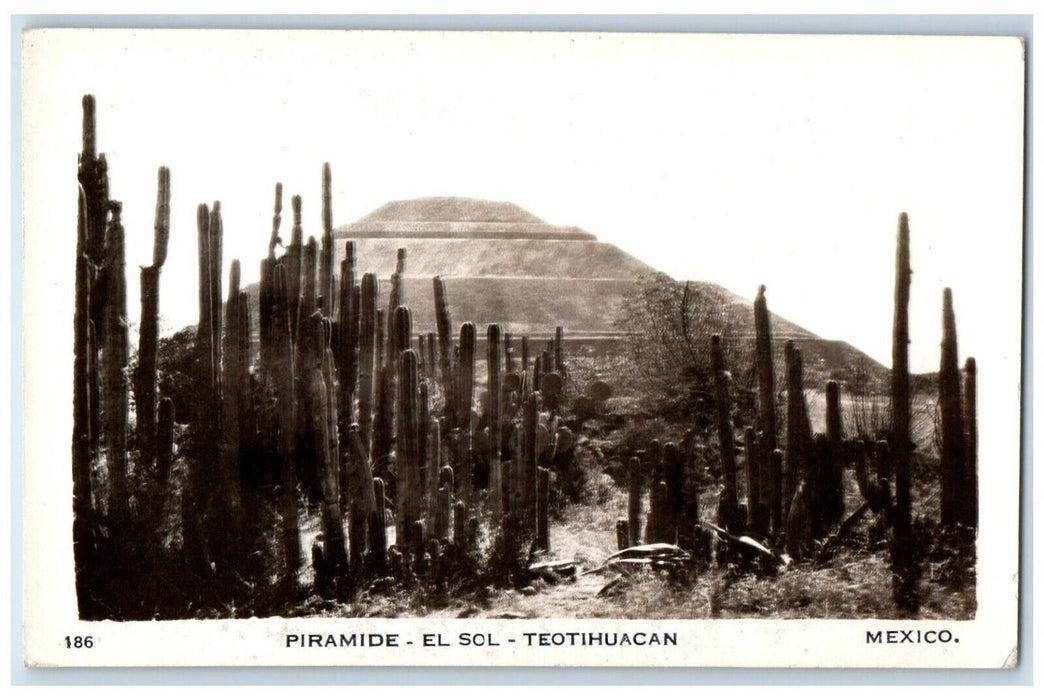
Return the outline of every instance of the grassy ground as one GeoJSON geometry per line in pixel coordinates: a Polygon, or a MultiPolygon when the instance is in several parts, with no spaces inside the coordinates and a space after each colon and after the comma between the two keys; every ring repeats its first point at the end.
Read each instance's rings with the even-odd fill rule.
{"type": "MultiPolygon", "coordinates": [[[[887,548],[872,543],[868,526],[856,532],[854,546],[840,548],[826,564],[799,563],[774,576],[737,572],[728,568],[696,567],[682,582],[646,569],[632,572],[596,571],[616,548],[615,521],[626,512],[626,500],[621,491],[607,502],[597,505],[570,505],[552,525],[552,559],[572,559],[578,566],[577,577],[554,584],[537,581],[523,588],[489,589],[457,595],[401,590],[363,591],[349,604],[317,606],[317,599],[306,603],[298,613],[358,617],[472,617],[495,618],[770,619],[897,619],[910,616],[893,605],[887,548]]],[[[967,568],[955,575],[951,561],[926,561],[921,584],[922,606],[918,617],[926,619],[973,619],[976,607],[974,579],[967,568]]]]}

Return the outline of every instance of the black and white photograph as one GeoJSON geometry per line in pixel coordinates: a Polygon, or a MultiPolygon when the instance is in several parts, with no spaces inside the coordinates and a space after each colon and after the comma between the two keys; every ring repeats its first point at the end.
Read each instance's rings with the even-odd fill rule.
{"type": "Polygon", "coordinates": [[[1003,667],[1017,662],[1025,58],[1019,37],[540,32],[32,29],[22,39],[24,423],[23,520],[25,660],[28,665],[567,665],[1003,667]]]}

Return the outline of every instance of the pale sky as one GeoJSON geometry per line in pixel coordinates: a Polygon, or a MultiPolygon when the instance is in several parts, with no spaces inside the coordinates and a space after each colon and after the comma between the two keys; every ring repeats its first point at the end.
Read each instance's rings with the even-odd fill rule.
{"type": "MultiPolygon", "coordinates": [[[[122,201],[128,240],[128,306],[137,321],[137,265],[150,263],[157,166],[172,168],[172,231],[169,259],[162,273],[161,312],[165,328],[178,328],[197,321],[195,205],[220,199],[225,223],[225,264],[241,257],[246,281],[253,281],[269,235],[273,184],[282,180],[286,196],[303,195],[305,232],[318,236],[320,167],[329,160],[333,172],[335,225],[349,223],[389,200],[435,195],[452,195],[512,201],[554,224],[579,226],[675,277],[715,281],[750,299],[759,284],[767,284],[770,309],[824,337],[846,340],[889,366],[895,226],[900,210],[910,214],[913,248],[911,367],[919,372],[937,369],[942,286],[953,286],[961,356],[996,354],[996,362],[1017,362],[1021,294],[1022,46],[1014,39],[493,33],[489,34],[100,30],[48,30],[25,35],[23,109],[28,269],[36,252],[71,290],[75,233],[76,156],[80,147],[80,97],[89,91],[98,97],[98,149],[108,155],[111,197],[122,201]]],[[[55,293],[54,303],[71,318],[72,294],[55,293]]]]}

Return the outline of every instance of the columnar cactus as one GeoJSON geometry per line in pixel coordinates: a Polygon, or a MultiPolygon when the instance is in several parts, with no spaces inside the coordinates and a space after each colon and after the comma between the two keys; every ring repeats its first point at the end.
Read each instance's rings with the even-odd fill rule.
{"type": "Polygon", "coordinates": [[[965,481],[968,497],[966,501],[967,510],[965,524],[977,528],[978,524],[978,463],[977,459],[978,443],[976,369],[976,360],[972,357],[968,357],[964,367],[964,425],[966,433],[965,438],[965,481]]]}
{"type": "Polygon", "coordinates": [[[538,451],[537,444],[538,408],[540,401],[540,392],[533,392],[526,400],[523,407],[522,432],[522,455],[521,472],[519,476],[520,486],[522,491],[521,512],[523,519],[523,527],[528,532],[532,532],[536,516],[535,507],[538,451]]]}
{"type": "Polygon", "coordinates": [[[567,375],[564,360],[564,331],[562,326],[557,326],[556,329],[554,343],[554,371],[565,377],[567,375]]]}
{"type": "MultiPolygon", "coordinates": [[[[389,457],[393,447],[395,414],[394,413],[395,385],[395,370],[383,360],[394,352],[393,347],[385,343],[385,331],[386,321],[383,309],[377,309],[375,356],[375,362],[377,369],[375,389],[375,401],[371,457],[379,474],[384,474],[389,466],[389,457]]],[[[393,319],[387,318],[387,324],[393,325],[393,319]]]]}
{"type": "Polygon", "coordinates": [[[515,372],[513,348],[513,337],[511,333],[505,331],[503,334],[504,373],[511,374],[515,372]]]}
{"type": "Polygon", "coordinates": [[[767,524],[765,516],[767,515],[762,490],[759,448],[755,431],[752,427],[747,427],[744,432],[744,461],[747,485],[748,523],[752,530],[759,533],[765,532],[767,524]]]}
{"type": "Polygon", "coordinates": [[[297,576],[302,560],[300,544],[298,509],[296,495],[296,477],[297,467],[296,436],[297,416],[294,383],[294,347],[292,341],[292,309],[296,303],[290,298],[290,285],[287,266],[281,263],[274,268],[274,293],[275,301],[272,330],[272,363],[269,375],[275,388],[278,435],[276,450],[281,469],[279,504],[282,527],[282,539],[285,555],[285,563],[282,586],[289,596],[297,587],[297,576]]]}
{"type": "Polygon", "coordinates": [[[141,462],[146,470],[151,470],[155,459],[157,370],[159,290],[160,271],[166,259],[169,236],[170,212],[170,194],[169,171],[166,167],[160,167],[158,174],[158,187],[155,218],[153,264],[140,269],[141,318],[139,327],[138,366],[135,379],[136,431],[141,462]]]}
{"type": "Polygon", "coordinates": [[[386,568],[387,557],[386,508],[385,504],[386,498],[384,481],[378,477],[373,479],[373,488],[376,504],[376,510],[370,514],[370,520],[368,528],[369,540],[369,547],[372,559],[372,566],[378,572],[382,572],[386,568]]]}
{"type": "Polygon", "coordinates": [[[319,289],[318,293],[322,300],[323,313],[328,317],[334,317],[334,302],[335,298],[334,277],[334,258],[335,254],[333,237],[331,177],[330,163],[324,163],[322,168],[321,191],[321,210],[322,222],[321,255],[319,265],[319,289]]]}
{"type": "MultiPolygon", "coordinates": [[[[439,362],[442,383],[447,400],[447,405],[451,405],[452,389],[452,367],[453,347],[452,328],[447,299],[445,283],[440,277],[436,276],[433,280],[433,290],[439,346],[439,362]]],[[[452,423],[453,411],[447,411],[447,416],[452,421],[446,426],[449,430],[456,426],[452,423]]]]}
{"type": "Polygon", "coordinates": [[[909,335],[909,318],[908,313],[911,277],[908,216],[903,212],[899,218],[896,252],[892,365],[891,380],[891,451],[895,480],[896,499],[892,520],[893,532],[892,561],[896,584],[894,592],[896,603],[904,610],[915,611],[919,606],[916,593],[916,564],[914,557],[911,526],[910,431],[910,386],[908,357],[909,335]]]}
{"type": "Polygon", "coordinates": [[[347,495],[350,523],[350,552],[352,569],[357,570],[362,560],[362,554],[366,544],[366,532],[372,516],[377,512],[378,502],[374,489],[375,482],[373,478],[368,449],[364,444],[358,424],[352,424],[348,430],[348,452],[345,471],[346,479],[341,488],[347,495]]]}
{"type": "Polygon", "coordinates": [[[362,277],[361,286],[359,327],[360,329],[358,363],[359,368],[358,385],[358,414],[360,437],[368,455],[372,455],[371,447],[372,443],[374,399],[375,391],[375,369],[378,361],[375,351],[378,333],[377,326],[377,314],[378,284],[375,274],[367,273],[362,277]]]}
{"type": "Polygon", "coordinates": [[[105,427],[104,432],[110,491],[110,514],[117,523],[127,515],[127,496],[125,479],[128,471],[127,458],[128,389],[126,372],[129,356],[124,255],[124,232],[120,219],[120,203],[110,202],[111,217],[106,233],[106,260],[104,270],[107,295],[104,308],[104,323],[102,408],[105,427]]]}
{"type": "Polygon", "coordinates": [[[501,334],[499,325],[493,324],[487,328],[487,361],[488,379],[487,383],[489,402],[488,410],[490,430],[490,455],[488,487],[490,496],[490,506],[495,516],[499,516],[503,509],[503,501],[500,456],[502,399],[501,362],[501,334]]]}
{"type": "MultiPolygon", "coordinates": [[[[239,334],[241,330],[240,289],[240,263],[235,258],[230,265],[228,299],[225,305],[224,334],[222,341],[221,388],[219,405],[214,407],[220,410],[218,453],[223,483],[226,489],[227,506],[237,511],[241,501],[236,486],[239,476],[240,454],[240,410],[242,403],[242,395],[247,389],[241,386],[243,371],[240,365],[242,358],[241,350],[242,340],[239,334]]],[[[233,528],[238,524],[240,513],[230,513],[233,528]]]]}
{"type": "MultiPolygon", "coordinates": [[[[771,455],[777,446],[777,423],[775,399],[775,382],[772,356],[771,323],[765,295],[766,286],[760,285],[754,304],[756,340],[756,356],[758,383],[759,424],[760,436],[759,444],[761,461],[759,465],[762,472],[771,466],[771,455]]],[[[759,496],[768,506],[769,525],[773,532],[781,532],[783,525],[783,497],[782,474],[773,473],[770,468],[761,480],[764,484],[759,496]]]]}
{"type": "MultiPolygon", "coordinates": [[[[397,472],[397,505],[396,522],[398,542],[407,542],[411,524],[420,519],[422,506],[422,469],[420,443],[421,434],[418,405],[418,376],[416,355],[412,349],[400,351],[398,363],[399,367],[398,392],[396,404],[397,426],[397,446],[396,450],[397,472]]],[[[405,307],[399,307],[396,312],[405,311],[405,307]]],[[[397,337],[403,337],[396,331],[397,337]]]]}
{"type": "Polygon", "coordinates": [[[545,551],[550,551],[550,533],[549,510],[550,484],[550,469],[537,468],[536,497],[536,548],[545,551]]]}
{"type": "Polygon", "coordinates": [[[819,500],[824,526],[831,527],[840,523],[844,515],[844,484],[843,435],[839,384],[835,381],[828,381],[826,388],[826,444],[824,452],[820,457],[820,489],[819,500]]]}
{"type": "Polygon", "coordinates": [[[460,432],[459,440],[458,475],[458,482],[465,506],[470,508],[474,483],[474,466],[472,462],[472,443],[476,337],[475,326],[468,321],[462,325],[460,331],[460,359],[458,379],[456,383],[459,403],[457,410],[457,426],[460,432]]]}
{"type": "Polygon", "coordinates": [[[287,266],[288,286],[287,297],[290,304],[290,320],[291,338],[294,345],[298,343],[298,328],[301,315],[300,306],[302,278],[304,245],[301,218],[301,199],[300,195],[294,195],[291,200],[293,219],[290,244],[286,248],[284,256],[287,266]]]}
{"type": "Polygon", "coordinates": [[[801,481],[812,439],[810,423],[803,388],[803,363],[801,353],[792,340],[786,342],[785,351],[787,378],[787,441],[783,474],[783,507],[785,512],[789,512],[794,496],[801,481]]]}
{"type": "Polygon", "coordinates": [[[521,370],[523,374],[523,379],[524,387],[523,392],[526,393],[535,390],[536,386],[532,383],[532,379],[530,361],[529,340],[528,336],[523,335],[521,341],[521,370]]]}
{"type": "Polygon", "coordinates": [[[457,500],[453,506],[453,541],[459,547],[463,548],[467,546],[466,519],[466,506],[461,500],[457,500]]]}
{"type": "Polygon", "coordinates": [[[711,349],[711,367],[714,380],[716,419],[724,486],[720,499],[718,517],[719,525],[732,532],[739,524],[739,519],[737,473],[731,412],[732,408],[728,374],[725,368],[720,335],[715,334],[712,338],[711,349]]]}
{"type": "Polygon", "coordinates": [[[348,426],[355,422],[355,411],[354,404],[358,371],[358,355],[360,340],[360,318],[361,314],[359,301],[360,293],[356,280],[355,243],[350,241],[346,243],[346,254],[341,266],[338,314],[338,331],[336,339],[336,356],[338,372],[340,429],[342,436],[346,434],[348,426]]]}
{"type": "Polygon", "coordinates": [[[311,410],[316,419],[312,421],[314,433],[314,449],[319,461],[318,469],[322,495],[322,515],[321,519],[324,542],[324,559],[331,574],[336,578],[346,575],[348,571],[346,540],[341,513],[336,458],[336,453],[331,450],[331,445],[335,444],[335,437],[330,434],[335,419],[328,413],[333,400],[329,397],[321,368],[314,368],[311,373],[311,387],[309,393],[311,400],[311,410]]]}
{"type": "Polygon", "coordinates": [[[452,506],[454,498],[454,474],[451,466],[442,466],[439,471],[437,494],[437,500],[434,518],[434,536],[438,539],[448,542],[451,538],[452,506]]]}
{"type": "Polygon", "coordinates": [[[941,416],[942,443],[940,464],[941,484],[941,525],[965,524],[968,515],[966,503],[969,489],[965,481],[966,470],[965,437],[961,401],[961,381],[958,356],[956,328],[951,289],[943,289],[942,336],[939,381],[939,404],[941,416]]]}
{"type": "Polygon", "coordinates": [[[300,309],[300,321],[306,319],[316,312],[318,307],[318,288],[317,269],[319,252],[317,241],[310,235],[305,245],[302,272],[302,293],[300,309]]]}

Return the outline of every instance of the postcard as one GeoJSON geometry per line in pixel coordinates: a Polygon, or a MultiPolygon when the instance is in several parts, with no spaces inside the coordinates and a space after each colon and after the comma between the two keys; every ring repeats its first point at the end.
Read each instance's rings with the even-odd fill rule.
{"type": "Polygon", "coordinates": [[[1020,37],[525,32],[35,29],[22,34],[24,433],[23,493],[24,661],[29,666],[580,666],[998,668],[1018,663],[1025,54],[1020,37]]]}

